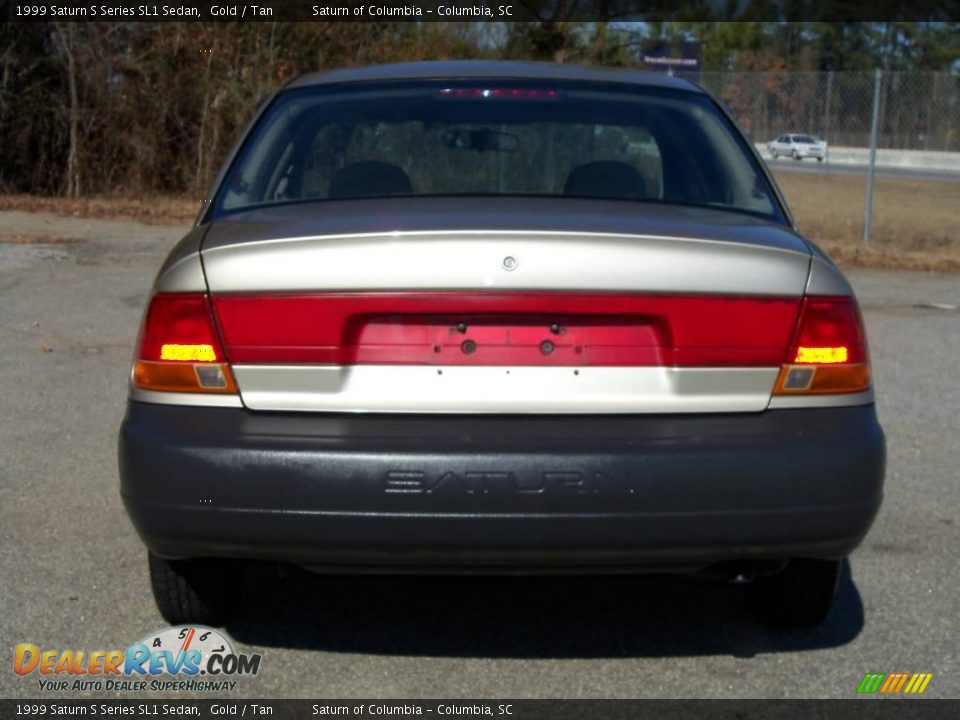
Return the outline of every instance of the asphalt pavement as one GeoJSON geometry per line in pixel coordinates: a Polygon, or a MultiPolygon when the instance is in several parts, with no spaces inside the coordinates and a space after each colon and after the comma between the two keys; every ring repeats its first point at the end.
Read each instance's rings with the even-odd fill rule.
{"type": "MultiPolygon", "coordinates": [[[[424,578],[322,577],[258,568],[247,574],[244,607],[227,629],[243,649],[263,654],[261,673],[238,684],[237,697],[716,697],[720,698],[851,697],[865,672],[933,672],[926,696],[960,697],[958,658],[960,502],[960,311],[960,276],[923,273],[860,271],[850,273],[863,305],[871,345],[880,415],[888,437],[887,496],[876,525],[849,565],[835,609],[821,628],[807,631],[773,631],[756,624],[746,607],[743,587],[666,578],[424,578]]],[[[153,606],[147,579],[145,552],[128,521],[118,495],[116,436],[125,405],[126,383],[138,321],[155,271],[182,228],[0,212],[0,234],[41,233],[78,238],[81,243],[53,245],[0,244],[0,645],[7,649],[0,665],[0,697],[38,696],[37,675],[21,679],[12,672],[12,647],[25,641],[56,650],[122,648],[165,625],[153,606]]]]}

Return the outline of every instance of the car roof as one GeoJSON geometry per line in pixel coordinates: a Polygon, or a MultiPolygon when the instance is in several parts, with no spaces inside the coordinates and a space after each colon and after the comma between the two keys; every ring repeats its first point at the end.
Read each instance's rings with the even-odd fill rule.
{"type": "Polygon", "coordinates": [[[606,68],[539,62],[461,60],[457,61],[431,61],[388,64],[339,69],[302,75],[288,83],[285,88],[298,88],[333,84],[403,80],[456,79],[494,79],[517,80],[572,81],[627,84],[641,86],[679,89],[704,93],[698,86],[686,80],[658,73],[618,68],[606,68]]]}

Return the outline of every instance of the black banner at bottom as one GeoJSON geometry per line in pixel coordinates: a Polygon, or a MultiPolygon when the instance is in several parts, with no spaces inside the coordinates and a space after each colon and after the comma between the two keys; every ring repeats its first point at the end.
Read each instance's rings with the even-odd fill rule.
{"type": "Polygon", "coordinates": [[[147,700],[100,699],[96,700],[0,700],[0,718],[54,717],[205,718],[279,718],[285,720],[334,717],[359,718],[474,718],[497,717],[506,720],[537,718],[556,720],[581,720],[630,718],[720,720],[768,720],[868,718],[882,720],[931,720],[948,717],[960,717],[960,700],[942,700],[868,699],[845,700],[522,700],[147,700]]]}

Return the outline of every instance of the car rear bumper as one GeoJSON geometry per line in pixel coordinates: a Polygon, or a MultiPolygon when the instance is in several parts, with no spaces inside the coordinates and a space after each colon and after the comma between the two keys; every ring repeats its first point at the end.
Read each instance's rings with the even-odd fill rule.
{"type": "Polygon", "coordinates": [[[135,527],[151,551],[166,557],[230,557],[288,561],[307,566],[349,570],[375,569],[482,570],[486,568],[576,570],[700,567],[724,561],[794,557],[841,557],[858,546],[872,522],[881,502],[885,449],[874,406],[769,411],[755,414],[630,416],[405,416],[254,413],[243,409],[154,405],[130,401],[120,434],[119,457],[122,496],[135,527]]]}

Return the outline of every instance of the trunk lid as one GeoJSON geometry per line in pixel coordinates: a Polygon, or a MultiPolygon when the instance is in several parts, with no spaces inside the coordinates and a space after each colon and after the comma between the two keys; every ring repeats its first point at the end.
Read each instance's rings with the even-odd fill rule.
{"type": "Polygon", "coordinates": [[[293,205],[249,211],[215,222],[204,237],[202,256],[215,311],[244,404],[256,410],[403,412],[754,412],[766,408],[795,322],[809,271],[810,253],[805,242],[789,230],[749,216],[707,209],[592,200],[416,198],[293,205]]]}

